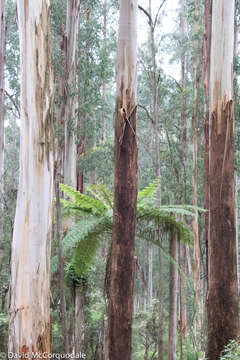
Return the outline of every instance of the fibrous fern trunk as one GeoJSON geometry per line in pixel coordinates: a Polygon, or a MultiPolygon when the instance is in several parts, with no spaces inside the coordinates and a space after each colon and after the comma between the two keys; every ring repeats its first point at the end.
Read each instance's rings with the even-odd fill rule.
{"type": "Polygon", "coordinates": [[[18,0],[18,15],[20,38],[21,64],[21,134],[20,157],[20,176],[12,246],[11,269],[11,297],[9,331],[9,351],[14,353],[29,354],[29,359],[32,359],[31,352],[50,353],[50,248],[52,217],[53,187],[53,161],[52,116],[53,94],[53,74],[51,64],[51,54],[50,13],[49,9],[50,1],[44,0],[26,1],[18,0]]]}
{"type": "Polygon", "coordinates": [[[109,303],[109,326],[108,330],[109,346],[109,360],[131,360],[131,340],[133,308],[134,264],[135,231],[136,223],[137,185],[137,152],[136,125],[137,50],[137,0],[120,0],[120,16],[117,61],[117,85],[116,106],[115,129],[115,188],[114,193],[115,197],[112,241],[111,264],[110,294],[109,303]]]}
{"type": "Polygon", "coordinates": [[[210,120],[209,175],[210,217],[209,215],[209,251],[208,255],[209,265],[209,285],[207,301],[208,328],[207,333],[207,359],[212,360],[218,359],[225,345],[232,339],[236,339],[239,334],[239,321],[238,298],[237,272],[236,232],[234,190],[234,113],[233,90],[233,56],[234,34],[234,0],[213,0],[212,9],[212,26],[210,72],[210,120]]]}

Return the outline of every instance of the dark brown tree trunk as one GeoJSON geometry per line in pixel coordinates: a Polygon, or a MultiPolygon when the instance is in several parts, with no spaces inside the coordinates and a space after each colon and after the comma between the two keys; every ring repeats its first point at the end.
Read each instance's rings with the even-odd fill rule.
{"type": "Polygon", "coordinates": [[[239,334],[238,294],[237,273],[236,233],[235,214],[234,171],[234,113],[233,90],[233,55],[234,33],[234,0],[213,0],[212,17],[211,57],[210,70],[210,120],[209,173],[210,207],[209,230],[209,286],[207,302],[208,328],[207,335],[207,360],[218,360],[221,352],[226,344],[232,339],[236,339],[239,334]]]}
{"type": "Polygon", "coordinates": [[[133,306],[134,270],[135,264],[134,257],[135,235],[136,215],[137,193],[137,177],[138,169],[137,164],[136,119],[136,85],[137,71],[136,67],[137,59],[136,27],[137,1],[120,0],[120,7],[119,36],[118,43],[117,66],[117,91],[116,106],[115,129],[115,186],[114,193],[115,197],[112,239],[111,266],[110,291],[109,302],[109,326],[108,330],[109,346],[109,360],[131,360],[131,349],[133,306]]]}

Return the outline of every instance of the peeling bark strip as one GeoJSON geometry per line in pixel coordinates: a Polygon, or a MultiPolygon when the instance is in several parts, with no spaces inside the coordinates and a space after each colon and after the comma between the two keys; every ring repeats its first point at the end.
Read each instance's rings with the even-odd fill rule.
{"type": "Polygon", "coordinates": [[[212,11],[212,27],[210,77],[210,137],[209,182],[210,206],[209,229],[209,287],[207,303],[208,328],[207,353],[208,360],[215,360],[220,357],[220,353],[229,341],[237,338],[239,330],[238,295],[236,237],[234,181],[234,111],[232,82],[234,30],[234,0],[214,0],[212,11]]]}
{"type": "Polygon", "coordinates": [[[135,231],[136,219],[137,185],[137,155],[136,130],[136,99],[137,77],[137,43],[136,39],[137,13],[137,0],[120,0],[120,13],[118,47],[117,60],[117,88],[115,130],[115,198],[112,240],[110,294],[109,299],[109,326],[108,330],[109,348],[109,360],[131,360],[131,331],[133,311],[134,262],[135,231]]]}
{"type": "Polygon", "coordinates": [[[45,0],[26,1],[18,0],[18,6],[21,60],[21,135],[20,158],[20,176],[12,246],[10,315],[9,328],[9,351],[14,353],[43,352],[50,352],[50,246],[52,215],[53,177],[52,130],[53,80],[53,74],[51,66],[50,20],[49,1],[45,0]]]}

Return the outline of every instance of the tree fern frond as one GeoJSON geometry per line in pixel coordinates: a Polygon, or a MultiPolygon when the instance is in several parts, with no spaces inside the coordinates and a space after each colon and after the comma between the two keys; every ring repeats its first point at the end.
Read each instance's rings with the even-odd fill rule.
{"type": "Polygon", "coordinates": [[[157,192],[159,185],[160,179],[157,178],[150,184],[145,188],[139,192],[138,193],[138,200],[140,201],[148,199],[153,199],[157,192]]]}
{"type": "Polygon", "coordinates": [[[177,231],[179,240],[180,241],[187,244],[192,244],[192,236],[190,231],[186,225],[182,222],[177,220],[173,215],[165,214],[167,212],[161,211],[161,207],[153,206],[149,207],[139,206],[137,213],[137,218],[138,222],[144,220],[149,222],[147,231],[154,225],[156,231],[159,226],[163,232],[168,233],[172,233],[173,231],[177,231]]]}
{"type": "Polygon", "coordinates": [[[113,208],[113,204],[114,200],[113,198],[113,194],[108,187],[104,184],[93,184],[88,187],[88,191],[97,199],[101,201],[105,206],[109,208],[113,208]]]}
{"type": "Polygon", "coordinates": [[[75,205],[82,211],[90,213],[94,215],[102,216],[106,213],[107,207],[100,200],[96,199],[93,198],[87,195],[83,194],[71,187],[65,184],[60,184],[60,188],[63,190],[66,195],[73,199],[75,205]]]}
{"type": "Polygon", "coordinates": [[[106,216],[101,218],[94,217],[82,220],[76,223],[73,227],[67,234],[64,239],[63,243],[63,247],[64,251],[77,245],[75,249],[73,259],[73,263],[75,271],[78,276],[84,276],[87,272],[92,263],[99,245],[99,239],[103,232],[108,230],[112,228],[112,219],[106,216]]]}

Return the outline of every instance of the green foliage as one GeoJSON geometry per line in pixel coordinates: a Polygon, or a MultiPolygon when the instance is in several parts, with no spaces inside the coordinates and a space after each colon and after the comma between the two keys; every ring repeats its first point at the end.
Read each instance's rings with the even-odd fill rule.
{"type": "Polygon", "coordinates": [[[99,242],[100,236],[105,232],[111,228],[112,223],[108,216],[104,217],[100,218],[93,217],[88,219],[81,220],[74,225],[68,232],[64,239],[63,243],[64,249],[69,248],[77,244],[77,246],[74,252],[73,261],[73,265],[76,273],[80,278],[86,275],[94,259],[97,250],[99,246],[99,242]]]}
{"type": "MultiPolygon", "coordinates": [[[[182,348],[183,354],[183,359],[186,360],[205,360],[205,357],[203,352],[200,352],[195,349],[192,343],[189,338],[186,338],[183,344],[183,350],[182,348]]],[[[180,353],[178,348],[177,359],[178,360],[180,359],[180,353]]]]}
{"type": "Polygon", "coordinates": [[[157,350],[158,328],[158,307],[156,302],[148,311],[139,311],[135,314],[134,318],[133,327],[133,355],[132,353],[133,360],[149,359],[153,359],[157,360],[157,350]]]}
{"type": "MultiPolygon", "coordinates": [[[[60,187],[68,197],[72,198],[74,202],[73,201],[72,208],[73,210],[80,209],[78,210],[82,213],[89,213],[93,215],[100,216],[105,214],[107,210],[107,208],[102,202],[87,195],[81,193],[70,186],[64,184],[60,184],[60,187]]],[[[70,204],[65,201],[64,204],[69,207],[72,205],[70,204]]]]}
{"type": "MultiPolygon", "coordinates": [[[[69,186],[63,184],[59,185],[66,195],[70,197],[73,201],[64,200],[63,203],[66,209],[72,211],[74,215],[78,214],[88,214],[88,216],[83,216],[68,232],[63,241],[63,251],[65,255],[70,249],[75,248],[73,258],[73,264],[75,272],[79,277],[85,276],[94,260],[96,252],[99,246],[100,239],[103,233],[108,232],[110,233],[112,228],[113,214],[112,208],[113,204],[113,196],[110,190],[104,185],[93,185],[89,187],[89,191],[95,198],[81,193],[69,186]]],[[[157,191],[158,181],[155,181],[140,192],[137,210],[137,223],[140,224],[137,228],[142,237],[160,246],[159,241],[155,241],[153,236],[147,237],[142,236],[147,232],[149,234],[159,228],[165,233],[170,233],[177,232],[179,240],[187,244],[191,244],[191,233],[184,223],[176,220],[175,216],[171,215],[175,212],[185,215],[193,215],[193,213],[184,207],[178,206],[162,207],[154,204],[154,195],[157,191]]],[[[189,205],[188,209],[193,208],[189,205]]]]}
{"type": "Polygon", "coordinates": [[[230,359],[231,360],[239,360],[240,358],[240,342],[236,340],[231,340],[227,346],[225,346],[225,347],[220,358],[220,360],[230,359]]]}

